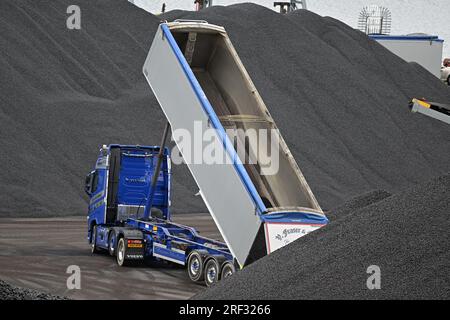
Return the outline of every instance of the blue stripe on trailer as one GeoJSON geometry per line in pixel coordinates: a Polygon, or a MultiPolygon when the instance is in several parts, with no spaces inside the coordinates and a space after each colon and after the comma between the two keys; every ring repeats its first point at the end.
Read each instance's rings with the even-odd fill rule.
{"type": "Polygon", "coordinates": [[[174,249],[169,249],[165,246],[161,244],[154,242],[153,245],[153,256],[167,260],[176,263],[183,265],[185,265],[185,254],[183,251],[174,249]]]}
{"type": "Polygon", "coordinates": [[[293,212],[280,212],[263,215],[261,218],[264,222],[273,223],[296,223],[317,224],[324,224],[322,225],[328,224],[329,220],[323,215],[306,212],[291,211],[293,212]]]}
{"type": "Polygon", "coordinates": [[[228,154],[233,161],[233,164],[241,180],[244,184],[252,199],[256,207],[259,214],[265,213],[267,209],[262,200],[236,152],[227,135],[224,129],[206,96],[191,69],[184,56],[178,46],[167,24],[161,24],[161,27],[163,34],[167,39],[180,64],[197,96],[203,108],[207,114],[212,124],[217,131],[220,138],[228,154]]]}

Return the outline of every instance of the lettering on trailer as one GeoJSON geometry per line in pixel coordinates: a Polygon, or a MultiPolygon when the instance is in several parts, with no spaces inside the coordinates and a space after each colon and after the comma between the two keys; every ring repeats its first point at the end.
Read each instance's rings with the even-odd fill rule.
{"type": "Polygon", "coordinates": [[[130,178],[126,177],[125,180],[126,182],[131,183],[140,183],[144,184],[146,183],[146,179],[145,177],[137,178],[130,178]]]}
{"type": "Polygon", "coordinates": [[[297,234],[301,235],[305,235],[307,232],[305,228],[289,228],[285,229],[280,233],[279,233],[274,237],[278,240],[281,241],[284,239],[288,238],[289,235],[297,234]]]}
{"type": "Polygon", "coordinates": [[[269,254],[286,245],[311,232],[318,229],[324,225],[318,224],[312,224],[290,223],[265,223],[265,229],[267,248],[268,254],[269,254]]]}

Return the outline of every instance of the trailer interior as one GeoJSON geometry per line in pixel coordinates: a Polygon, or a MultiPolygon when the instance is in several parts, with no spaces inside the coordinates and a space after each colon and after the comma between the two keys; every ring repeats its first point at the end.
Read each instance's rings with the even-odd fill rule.
{"type": "Polygon", "coordinates": [[[257,91],[226,34],[215,29],[195,28],[177,30],[176,26],[171,31],[180,49],[183,53],[193,72],[237,152],[269,213],[275,211],[291,211],[308,209],[317,212],[322,212],[305,179],[288,149],[262,99],[257,91]],[[279,161],[277,167],[276,163],[270,163],[271,160],[279,161]]]}

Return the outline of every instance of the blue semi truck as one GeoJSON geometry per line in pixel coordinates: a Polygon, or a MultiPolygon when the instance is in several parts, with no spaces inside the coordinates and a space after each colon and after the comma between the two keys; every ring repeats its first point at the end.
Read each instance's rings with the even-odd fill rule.
{"type": "Polygon", "coordinates": [[[326,225],[328,221],[257,90],[244,67],[224,28],[201,21],[178,20],[170,23],[160,23],[143,67],[143,73],[168,121],[159,147],[112,145],[102,147],[94,170],[86,177],[86,191],[90,198],[88,222],[88,238],[93,252],[106,250],[117,259],[117,263],[121,266],[137,260],[158,259],[186,266],[189,277],[194,281],[204,281],[208,286],[305,235],[326,225]],[[170,131],[187,133],[198,142],[203,138],[197,131],[212,133],[216,153],[224,156],[224,163],[193,162],[188,155],[192,153],[174,136],[178,148],[199,189],[200,194],[226,243],[202,237],[193,228],[173,223],[170,218],[170,156],[164,144],[170,131]],[[270,157],[260,150],[270,150],[270,157]],[[259,132],[254,137],[245,133],[259,132]],[[247,163],[242,160],[257,158],[247,163]],[[239,144],[246,148],[238,149],[239,144]]]}
{"type": "Polygon", "coordinates": [[[204,281],[208,286],[215,282],[232,274],[236,270],[232,255],[224,243],[200,236],[194,228],[172,222],[170,218],[170,159],[168,149],[150,146],[108,145],[101,148],[94,170],[86,176],[85,190],[90,198],[88,221],[88,239],[93,254],[103,251],[115,256],[119,266],[125,266],[144,259],[156,259],[187,266],[188,275],[192,281],[204,281]],[[152,181],[157,181],[152,189],[152,181]]]}

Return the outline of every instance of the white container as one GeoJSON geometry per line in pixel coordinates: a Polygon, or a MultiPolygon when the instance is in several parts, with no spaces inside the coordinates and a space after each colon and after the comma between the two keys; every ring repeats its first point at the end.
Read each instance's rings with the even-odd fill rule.
{"type": "Polygon", "coordinates": [[[412,35],[401,36],[379,35],[369,35],[369,37],[376,41],[398,56],[408,62],[416,62],[440,79],[440,71],[442,62],[443,44],[444,40],[440,39],[436,36],[417,34],[410,34],[412,35]]]}

